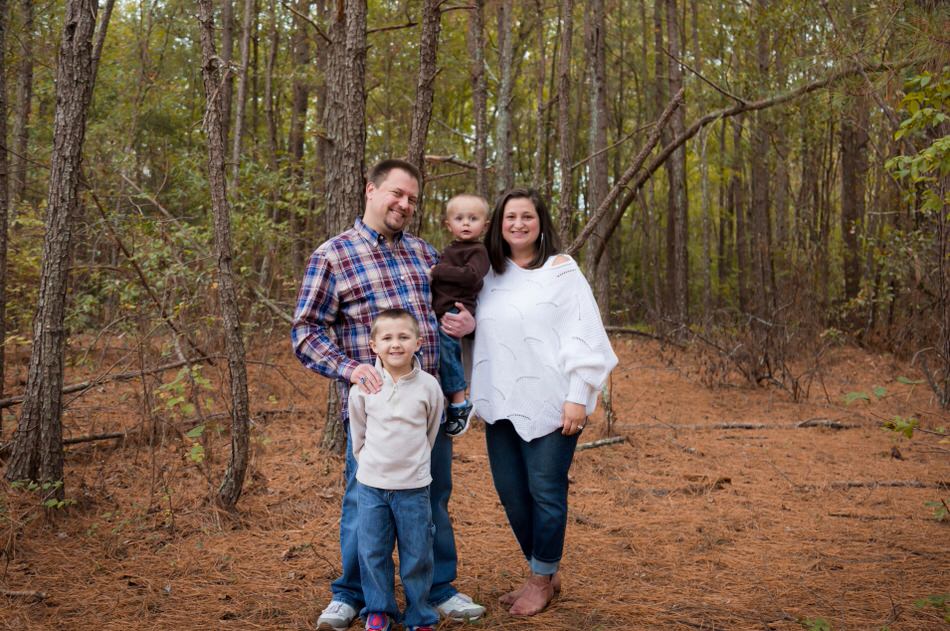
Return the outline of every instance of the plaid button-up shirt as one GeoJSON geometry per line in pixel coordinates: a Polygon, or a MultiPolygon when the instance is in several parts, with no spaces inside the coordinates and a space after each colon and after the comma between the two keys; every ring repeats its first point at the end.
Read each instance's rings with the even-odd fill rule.
{"type": "Polygon", "coordinates": [[[438,322],[432,309],[428,270],[439,261],[437,251],[420,238],[402,232],[390,242],[358,218],[353,228],[323,243],[311,255],[298,297],[291,335],[294,352],[303,365],[329,378],[337,380],[343,420],[348,421],[347,397],[352,373],[362,363],[373,365],[375,358],[370,348],[370,329],[376,315],[387,308],[403,308],[419,320],[422,346],[418,354],[422,369],[434,375],[438,375],[438,322]]]}

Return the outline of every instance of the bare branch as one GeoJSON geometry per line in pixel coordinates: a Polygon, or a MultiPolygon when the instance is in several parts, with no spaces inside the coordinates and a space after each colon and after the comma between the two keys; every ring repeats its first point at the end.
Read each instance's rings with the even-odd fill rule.
{"type": "Polygon", "coordinates": [[[302,13],[284,0],[281,4],[295,15],[308,23],[327,44],[331,43],[329,36],[325,33],[321,27],[307,15],[302,13]]]}

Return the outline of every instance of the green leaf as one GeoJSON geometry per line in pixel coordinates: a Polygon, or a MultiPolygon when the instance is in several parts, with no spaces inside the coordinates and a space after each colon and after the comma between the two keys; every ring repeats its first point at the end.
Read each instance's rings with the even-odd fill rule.
{"type": "Polygon", "coordinates": [[[188,457],[194,462],[199,464],[204,461],[205,455],[205,451],[202,445],[198,443],[194,443],[188,455],[188,457]]]}
{"type": "Polygon", "coordinates": [[[873,394],[878,398],[883,398],[887,393],[887,389],[881,386],[877,386],[873,388],[873,394]]]}
{"type": "Polygon", "coordinates": [[[199,424],[187,432],[186,436],[190,438],[197,438],[201,437],[205,429],[204,424],[199,424]]]}
{"type": "Polygon", "coordinates": [[[857,400],[870,401],[870,396],[865,392],[855,391],[857,392],[849,392],[843,397],[846,404],[850,404],[857,400]]]}
{"type": "Polygon", "coordinates": [[[913,385],[920,384],[924,383],[924,380],[913,380],[903,376],[898,376],[896,379],[897,382],[907,385],[913,385]]]}

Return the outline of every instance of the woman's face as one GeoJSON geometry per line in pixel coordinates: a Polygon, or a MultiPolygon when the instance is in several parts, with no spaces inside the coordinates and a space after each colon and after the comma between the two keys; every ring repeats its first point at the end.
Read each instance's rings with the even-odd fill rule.
{"type": "Polygon", "coordinates": [[[535,251],[535,245],[540,233],[540,220],[534,204],[529,198],[513,198],[505,204],[502,220],[502,237],[509,245],[513,253],[530,250],[535,251]]]}

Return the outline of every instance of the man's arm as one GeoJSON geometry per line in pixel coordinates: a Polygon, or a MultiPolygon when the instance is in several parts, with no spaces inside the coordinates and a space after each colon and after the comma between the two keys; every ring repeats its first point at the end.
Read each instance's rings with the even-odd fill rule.
{"type": "Polygon", "coordinates": [[[331,265],[322,249],[318,249],[311,255],[298,297],[291,333],[294,352],[303,365],[331,379],[342,379],[348,382],[359,364],[344,353],[330,335],[329,329],[336,320],[339,307],[336,279],[331,265]]]}

